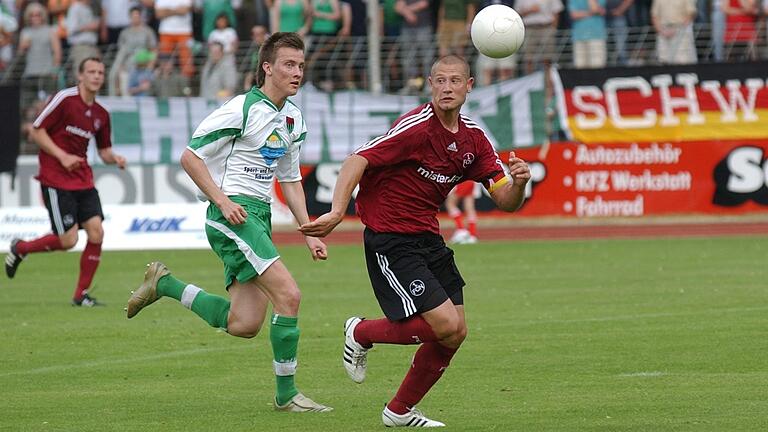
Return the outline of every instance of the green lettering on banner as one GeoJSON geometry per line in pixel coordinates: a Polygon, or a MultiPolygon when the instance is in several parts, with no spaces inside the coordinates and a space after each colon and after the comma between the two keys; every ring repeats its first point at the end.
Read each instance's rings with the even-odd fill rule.
{"type": "Polygon", "coordinates": [[[482,116],[489,133],[495,138],[498,145],[497,150],[502,150],[512,148],[514,141],[514,136],[512,124],[513,114],[511,107],[511,96],[505,96],[497,97],[496,102],[496,113],[493,115],[482,116]]]}
{"type": "MultiPolygon", "coordinates": [[[[355,149],[372,139],[386,133],[396,119],[430,99],[424,95],[412,96],[383,94],[379,95],[360,91],[325,93],[306,85],[292,100],[302,110],[308,131],[307,138],[302,144],[302,163],[311,164],[340,162],[355,149]]],[[[130,145],[126,152],[131,163],[176,163],[200,121],[218,107],[219,103],[201,98],[172,98],[168,99],[104,97],[99,99],[110,109],[112,118],[113,143],[117,146],[130,145]]],[[[546,141],[547,135],[543,72],[521,78],[474,89],[461,112],[477,123],[486,133],[496,149],[501,150],[539,145],[546,141]]]]}
{"type": "Polygon", "coordinates": [[[531,124],[533,128],[533,144],[541,144],[548,140],[547,131],[547,118],[545,108],[545,94],[544,90],[533,90],[529,93],[530,100],[531,124]]]}
{"type": "Polygon", "coordinates": [[[169,117],[170,115],[170,108],[169,104],[168,99],[157,99],[157,113],[158,117],[169,117]]]}
{"type": "Polygon", "coordinates": [[[142,145],[142,131],[139,111],[115,111],[111,112],[112,132],[112,137],[113,145],[142,145]]]}
{"type": "Polygon", "coordinates": [[[172,139],[169,137],[162,137],[160,140],[161,149],[160,156],[160,163],[169,163],[176,162],[176,159],[173,158],[172,151],[172,139]]]}

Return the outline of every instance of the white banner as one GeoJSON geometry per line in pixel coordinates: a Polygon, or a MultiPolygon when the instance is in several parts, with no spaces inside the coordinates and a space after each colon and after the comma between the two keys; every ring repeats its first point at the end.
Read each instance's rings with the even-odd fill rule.
{"type": "MultiPolygon", "coordinates": [[[[321,92],[307,83],[292,100],[302,109],[308,127],[308,136],[302,148],[302,163],[340,162],[355,149],[369,140],[386,132],[396,118],[428,99],[419,96],[378,95],[361,91],[321,92]]],[[[218,106],[218,102],[211,102],[201,98],[171,98],[164,100],[148,97],[129,98],[119,97],[100,97],[98,101],[107,107],[112,119],[113,146],[133,163],[176,163],[196,127],[202,119],[218,106]]],[[[544,74],[540,72],[525,77],[475,89],[469,96],[461,112],[470,117],[484,129],[495,148],[499,150],[540,145],[546,140],[546,130],[544,108],[544,74]]]]}
{"type": "MultiPolygon", "coordinates": [[[[207,203],[190,203],[143,205],[104,205],[104,250],[193,249],[204,249],[209,247],[204,228],[207,203]]],[[[42,206],[24,207],[0,208],[0,252],[7,252],[11,240],[17,238],[27,240],[39,237],[51,232],[51,225],[46,209],[42,206]]],[[[272,225],[283,225],[295,223],[287,208],[280,204],[272,206],[272,225]]],[[[82,250],[86,241],[85,231],[80,231],[78,244],[74,250],[82,250]]]]}

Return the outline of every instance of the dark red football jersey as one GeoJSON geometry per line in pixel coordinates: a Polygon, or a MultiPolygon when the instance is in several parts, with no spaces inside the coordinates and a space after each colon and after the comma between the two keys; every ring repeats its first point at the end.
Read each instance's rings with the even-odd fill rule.
{"type": "Polygon", "coordinates": [[[487,185],[505,175],[505,168],[481,128],[465,116],[460,115],[458,132],[453,133],[445,129],[435,114],[431,103],[427,103],[400,117],[386,134],[374,139],[357,149],[355,153],[367,159],[368,167],[361,180],[356,202],[357,211],[366,226],[377,232],[398,233],[439,233],[437,214],[439,208],[452,188],[461,181],[474,180],[487,185]]]}
{"type": "MultiPolygon", "coordinates": [[[[91,138],[95,138],[98,148],[106,148],[111,146],[111,131],[109,115],[105,108],[96,102],[91,105],[87,105],[80,96],[78,86],[59,91],[49,102],[32,125],[36,128],[45,129],[55,144],[67,153],[86,158],[87,149],[91,138]]],[[[94,187],[93,173],[87,162],[69,173],[57,159],[41,150],[39,154],[39,173],[37,177],[42,185],[67,190],[80,190],[94,187]]]]}

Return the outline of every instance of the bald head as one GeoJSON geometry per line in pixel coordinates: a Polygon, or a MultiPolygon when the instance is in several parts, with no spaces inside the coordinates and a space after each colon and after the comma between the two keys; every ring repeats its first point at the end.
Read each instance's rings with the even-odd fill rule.
{"type": "Polygon", "coordinates": [[[470,68],[468,63],[461,57],[453,54],[450,54],[445,56],[441,57],[433,63],[430,73],[430,76],[434,77],[438,68],[443,65],[448,66],[462,66],[465,74],[465,78],[470,78],[470,68]]]}

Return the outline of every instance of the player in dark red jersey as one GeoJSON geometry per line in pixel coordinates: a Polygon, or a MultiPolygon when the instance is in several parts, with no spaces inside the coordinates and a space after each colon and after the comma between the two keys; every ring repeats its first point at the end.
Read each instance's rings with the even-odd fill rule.
{"type": "Polygon", "coordinates": [[[5,262],[7,277],[13,278],[22,260],[31,253],[70,249],[77,244],[79,229],[85,229],[87,236],[87,242],[80,261],[80,274],[72,301],[74,306],[95,306],[100,304],[88,295],[88,289],[99,264],[103,237],[103,215],[99,195],[95,188],[92,170],[88,164],[86,152],[91,139],[95,139],[100,157],[106,164],[115,164],[122,170],[125,166],[125,158],[113,152],[110,137],[110,120],[107,110],[94,100],[104,81],[104,65],[99,58],[88,58],[79,64],[78,85],[58,92],[50,101],[33,124],[32,138],[39,146],[39,173],[36,178],[40,181],[44,202],[48,210],[53,232],[37,239],[26,241],[17,239],[13,240],[5,262]]]}
{"type": "Polygon", "coordinates": [[[364,242],[368,271],[375,294],[386,318],[371,320],[352,317],[345,322],[344,366],[350,378],[359,383],[365,379],[367,352],[375,343],[404,344],[421,344],[414,357],[412,365],[397,393],[382,412],[382,420],[386,426],[445,426],[440,422],[429,419],[414,408],[440,377],[466,336],[463,296],[464,281],[455,264],[453,254],[439,234],[437,214],[440,205],[454,186],[464,180],[473,180],[484,184],[499,209],[512,212],[523,204],[525,187],[531,176],[527,164],[512,153],[507,164],[502,163],[482,130],[459,111],[473,85],[468,64],[460,57],[449,55],[440,59],[433,65],[429,79],[432,90],[432,101],[417,108],[400,118],[386,134],[363,145],[345,160],[336,183],[331,211],[299,229],[306,235],[322,237],[330,233],[342,219],[355,186],[360,186],[356,201],[357,212],[365,226],[364,242]]]}

